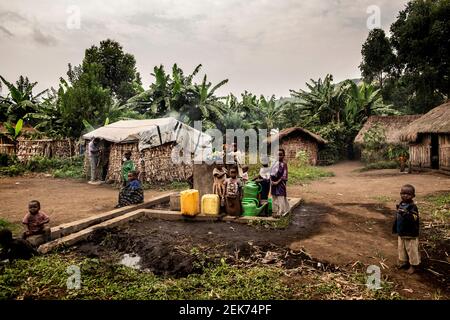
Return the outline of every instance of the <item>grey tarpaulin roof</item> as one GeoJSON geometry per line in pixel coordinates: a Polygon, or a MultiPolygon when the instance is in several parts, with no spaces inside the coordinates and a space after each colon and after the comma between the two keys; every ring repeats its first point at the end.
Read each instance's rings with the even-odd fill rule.
{"type": "Polygon", "coordinates": [[[140,151],[144,149],[158,146],[170,142],[176,142],[187,148],[190,152],[194,152],[198,148],[210,148],[212,137],[181,122],[172,117],[163,118],[142,120],[122,120],[99,128],[84,135],[83,138],[89,140],[95,138],[100,138],[115,143],[125,143],[138,142],[140,151]]]}

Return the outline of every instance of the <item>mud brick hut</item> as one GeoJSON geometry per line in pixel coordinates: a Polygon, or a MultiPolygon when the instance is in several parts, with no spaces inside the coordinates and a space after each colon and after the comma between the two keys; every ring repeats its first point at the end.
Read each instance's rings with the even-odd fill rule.
{"type": "MultiPolygon", "coordinates": [[[[355,152],[358,156],[358,158],[362,156],[364,159],[364,155],[365,145],[364,136],[371,130],[375,129],[380,130],[384,132],[385,138],[384,144],[385,142],[386,147],[390,146],[394,147],[398,146],[402,146],[407,147],[407,144],[400,139],[400,135],[403,129],[414,121],[420,118],[423,115],[403,115],[399,116],[370,116],[365,123],[357,135],[354,140],[355,152]]],[[[380,161],[382,156],[380,153],[380,161]]]]}
{"type": "MultiPolygon", "coordinates": [[[[186,151],[185,156],[190,156],[210,146],[211,137],[171,117],[165,118],[142,120],[122,120],[97,129],[83,136],[86,141],[86,151],[88,142],[94,138],[100,138],[105,151],[107,155],[107,170],[104,177],[107,182],[121,182],[120,172],[124,155],[127,151],[131,151],[131,158],[140,172],[143,181],[154,184],[175,181],[186,181],[193,173],[193,164],[186,161],[172,161],[172,153],[176,147],[175,152],[181,148],[186,151]]],[[[88,152],[85,154],[85,168],[88,175],[89,173],[88,152]]]]}
{"type": "Polygon", "coordinates": [[[410,161],[412,169],[433,169],[440,170],[450,174],[450,101],[433,109],[418,119],[408,125],[402,132],[400,137],[402,141],[409,144],[410,161]]]}
{"type": "Polygon", "coordinates": [[[269,143],[275,139],[279,139],[279,147],[285,150],[287,160],[293,160],[296,156],[299,151],[306,151],[309,156],[309,161],[311,165],[316,165],[318,162],[318,156],[319,150],[328,142],[320,136],[300,127],[292,127],[284,129],[277,134],[270,137],[268,140],[269,143]]]}

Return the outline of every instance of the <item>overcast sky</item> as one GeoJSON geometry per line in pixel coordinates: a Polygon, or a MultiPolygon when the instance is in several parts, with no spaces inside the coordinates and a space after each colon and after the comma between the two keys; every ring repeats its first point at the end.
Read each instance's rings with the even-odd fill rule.
{"type": "Polygon", "coordinates": [[[39,82],[39,90],[58,85],[59,76],[65,76],[68,62],[76,65],[81,62],[85,49],[109,37],[120,42],[126,52],[132,53],[136,59],[146,89],[152,80],[151,73],[155,65],[163,64],[169,69],[174,62],[190,73],[199,62],[203,65],[201,77],[205,72],[214,84],[227,77],[230,81],[220,90],[221,94],[233,93],[238,95],[245,90],[264,95],[289,96],[289,89],[304,88],[304,83],[311,78],[317,79],[330,72],[337,81],[361,76],[358,67],[361,60],[361,47],[369,31],[366,22],[370,15],[366,10],[373,4],[380,8],[381,27],[386,31],[408,1],[404,0],[217,0],[210,1],[182,0],[159,1],[151,0],[65,1],[45,0],[0,0],[0,75],[11,81],[16,80],[19,75],[27,75],[31,80],[39,82]],[[80,13],[80,26],[76,29],[77,9],[80,13]]]}

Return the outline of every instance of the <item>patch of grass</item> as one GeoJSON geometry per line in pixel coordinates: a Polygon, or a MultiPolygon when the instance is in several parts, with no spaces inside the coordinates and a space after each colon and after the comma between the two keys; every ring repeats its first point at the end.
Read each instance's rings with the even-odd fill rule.
{"type": "Polygon", "coordinates": [[[276,221],[258,220],[249,220],[248,225],[252,226],[265,228],[268,229],[285,229],[291,224],[293,216],[292,211],[291,213],[285,216],[280,218],[276,221]]]}
{"type": "Polygon", "coordinates": [[[426,212],[430,214],[430,218],[434,221],[439,221],[444,223],[448,223],[450,216],[450,192],[446,192],[442,193],[429,195],[425,197],[424,210],[420,210],[426,212]]]}
{"type": "Polygon", "coordinates": [[[437,206],[441,206],[450,205],[450,192],[446,192],[444,193],[433,195],[428,195],[430,196],[426,197],[426,200],[430,202],[434,205],[437,206]]]}
{"type": "Polygon", "coordinates": [[[22,165],[18,164],[13,164],[15,165],[10,165],[6,167],[0,167],[0,176],[11,176],[9,177],[15,176],[22,175],[26,170],[22,165]]]}
{"type": "MultiPolygon", "coordinates": [[[[113,299],[165,299],[260,299],[394,299],[401,298],[387,278],[381,280],[381,289],[371,290],[366,287],[367,275],[363,270],[357,270],[326,272],[311,269],[301,271],[289,270],[271,265],[235,266],[228,264],[222,258],[218,264],[204,266],[202,274],[192,274],[185,278],[177,278],[157,276],[151,273],[143,272],[124,266],[97,259],[82,258],[68,251],[36,257],[28,261],[17,261],[7,265],[0,265],[0,300],[11,299],[113,299]],[[71,274],[67,271],[69,266],[80,267],[81,289],[67,289],[67,283],[71,274]]],[[[195,246],[190,252],[194,255],[202,254],[195,246]]]]}
{"type": "Polygon", "coordinates": [[[61,178],[83,178],[83,167],[84,159],[82,155],[77,157],[67,158],[57,158],[35,157],[26,162],[25,167],[28,171],[35,172],[47,172],[51,173],[54,177],[61,178]]]}
{"type": "Polygon", "coordinates": [[[17,159],[6,167],[0,167],[0,175],[9,176],[14,176],[21,175],[26,172],[46,172],[51,174],[57,178],[73,178],[78,179],[83,178],[84,174],[83,156],[68,158],[49,158],[37,156],[24,163],[19,162],[17,159]]]}
{"type": "Polygon", "coordinates": [[[21,299],[25,298],[40,299],[56,298],[61,299],[285,299],[290,297],[289,289],[281,282],[282,270],[269,267],[237,268],[226,264],[223,260],[220,265],[205,269],[203,274],[193,274],[181,279],[159,277],[152,274],[138,271],[124,266],[107,264],[96,259],[80,259],[61,256],[57,254],[36,257],[28,261],[18,261],[6,266],[0,266],[0,299],[21,299]],[[66,285],[69,275],[66,271],[70,265],[80,266],[81,276],[81,288],[69,290],[66,285]]]}
{"type": "Polygon", "coordinates": [[[384,300],[401,299],[400,295],[394,289],[393,284],[386,279],[382,279],[380,285],[381,289],[370,289],[366,286],[367,274],[360,270],[353,270],[346,272],[322,272],[311,274],[301,275],[299,279],[289,279],[288,284],[295,293],[296,299],[342,300],[355,299],[379,299],[384,300]]]}
{"type": "Polygon", "coordinates": [[[6,228],[10,230],[14,233],[14,231],[18,231],[20,229],[20,225],[16,223],[12,223],[4,219],[0,218],[0,230],[6,228]]]}
{"type": "MultiPolygon", "coordinates": [[[[323,167],[312,166],[308,165],[301,165],[294,162],[288,164],[288,184],[300,184],[305,183],[327,177],[331,177],[334,176],[334,173],[324,169],[323,167]]],[[[256,165],[249,165],[249,177],[252,178],[257,176],[262,165],[254,164],[256,165]]]]}
{"type": "Polygon", "coordinates": [[[362,168],[357,171],[363,172],[373,170],[390,169],[394,169],[399,168],[398,162],[394,160],[387,160],[383,161],[380,161],[372,163],[367,164],[362,168]]]}
{"type": "Polygon", "coordinates": [[[84,176],[84,172],[83,167],[75,166],[68,166],[68,167],[61,169],[57,169],[53,172],[53,176],[56,178],[63,178],[82,179],[84,176]]]}
{"type": "Polygon", "coordinates": [[[289,172],[288,173],[289,182],[293,184],[299,184],[315,180],[326,177],[330,177],[334,176],[334,173],[326,170],[320,167],[308,166],[297,167],[293,166],[288,168],[289,172]]]}

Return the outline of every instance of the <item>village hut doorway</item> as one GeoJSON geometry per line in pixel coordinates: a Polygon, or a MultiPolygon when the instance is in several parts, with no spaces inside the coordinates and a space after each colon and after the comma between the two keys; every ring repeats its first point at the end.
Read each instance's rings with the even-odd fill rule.
{"type": "Polygon", "coordinates": [[[431,145],[430,156],[431,168],[434,169],[439,169],[439,136],[436,134],[431,134],[431,145]]]}

